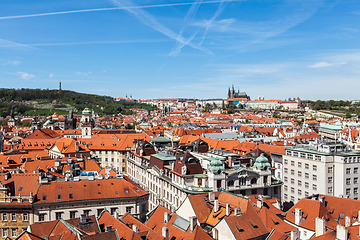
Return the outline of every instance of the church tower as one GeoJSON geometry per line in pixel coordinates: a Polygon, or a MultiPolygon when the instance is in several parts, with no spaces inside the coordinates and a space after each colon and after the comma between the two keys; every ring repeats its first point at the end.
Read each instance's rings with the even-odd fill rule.
{"type": "Polygon", "coordinates": [[[91,113],[91,111],[87,108],[85,108],[82,112],[81,124],[82,134],[82,138],[91,138],[92,130],[91,113]]]}

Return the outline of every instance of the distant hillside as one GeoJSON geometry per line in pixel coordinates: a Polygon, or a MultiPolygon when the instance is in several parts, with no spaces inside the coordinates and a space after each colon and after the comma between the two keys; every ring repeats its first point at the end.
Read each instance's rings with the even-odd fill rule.
{"type": "Polygon", "coordinates": [[[129,114],[130,112],[125,110],[131,108],[143,108],[149,110],[155,109],[149,105],[138,103],[125,103],[115,102],[111,96],[101,96],[93,94],[87,94],[64,90],[52,90],[30,89],[6,89],[2,88],[0,91],[0,115],[3,117],[9,116],[12,108],[17,115],[48,115],[55,112],[59,114],[67,114],[69,110],[73,110],[74,114],[87,107],[102,115],[100,116],[120,113],[125,114],[129,114]]]}

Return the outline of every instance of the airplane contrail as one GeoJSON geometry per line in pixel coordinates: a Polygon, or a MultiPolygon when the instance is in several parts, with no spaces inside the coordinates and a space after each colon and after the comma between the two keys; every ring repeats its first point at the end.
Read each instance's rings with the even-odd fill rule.
{"type": "MultiPolygon", "coordinates": [[[[153,8],[162,7],[169,7],[176,6],[191,5],[194,3],[190,2],[191,3],[187,2],[186,3],[182,3],[162,4],[152,5],[134,6],[112,7],[114,8],[100,8],[88,9],[72,10],[68,11],[50,12],[46,13],[30,14],[22,15],[6,16],[0,17],[0,20],[13,19],[23,18],[36,17],[46,16],[57,15],[65,14],[80,13],[87,12],[108,11],[114,10],[133,9],[153,8]]],[[[236,2],[241,0],[223,0],[225,1],[218,0],[214,0],[212,1],[205,1],[201,3],[204,4],[210,4],[222,2],[236,2]]]]}

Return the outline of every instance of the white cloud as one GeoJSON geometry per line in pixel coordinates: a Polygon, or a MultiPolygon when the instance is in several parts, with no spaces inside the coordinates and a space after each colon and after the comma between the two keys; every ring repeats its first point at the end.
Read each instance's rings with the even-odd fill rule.
{"type": "Polygon", "coordinates": [[[88,71],[90,72],[79,72],[79,71],[74,74],[79,75],[87,76],[91,74],[93,72],[88,71]]]}
{"type": "Polygon", "coordinates": [[[16,73],[20,74],[21,78],[22,79],[23,79],[27,80],[36,77],[32,74],[27,73],[25,72],[21,72],[19,71],[16,73]]]}
{"type": "Polygon", "coordinates": [[[49,76],[51,78],[54,76],[51,72],[49,76]]]}

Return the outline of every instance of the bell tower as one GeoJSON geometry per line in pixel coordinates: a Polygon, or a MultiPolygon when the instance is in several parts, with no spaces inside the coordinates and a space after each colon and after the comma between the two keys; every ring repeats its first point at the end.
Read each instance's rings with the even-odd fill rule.
{"type": "Polygon", "coordinates": [[[82,134],[82,138],[91,138],[92,130],[91,113],[91,111],[87,108],[85,108],[82,112],[81,124],[82,134]]]}

